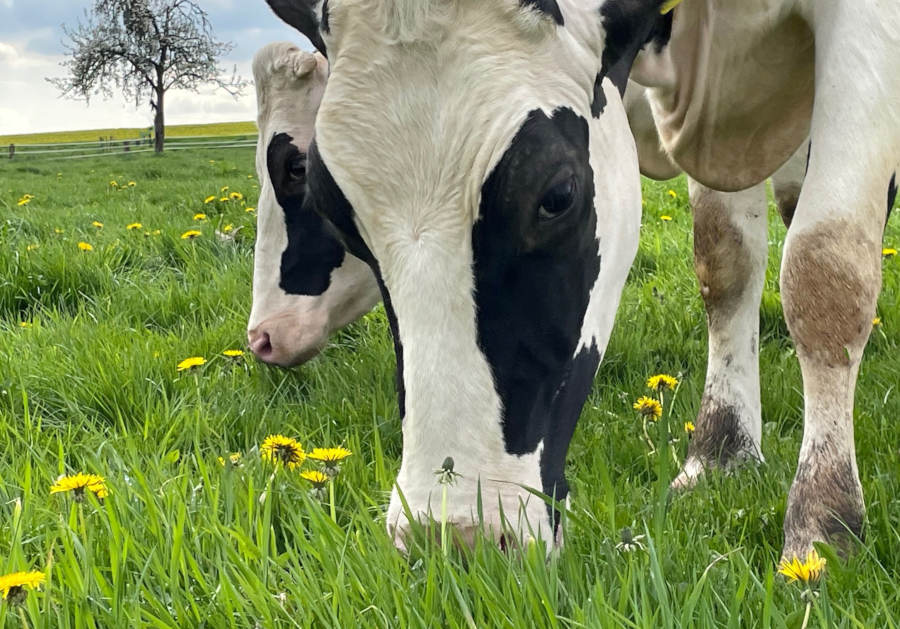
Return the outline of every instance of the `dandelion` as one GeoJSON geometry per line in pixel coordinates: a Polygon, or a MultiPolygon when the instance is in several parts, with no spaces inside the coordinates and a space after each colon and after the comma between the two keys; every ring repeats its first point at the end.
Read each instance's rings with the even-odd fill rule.
{"type": "Polygon", "coordinates": [[[206,221],[207,219],[207,215],[203,213],[198,213],[193,216],[193,220],[196,221],[206,221]]]}
{"type": "Polygon", "coordinates": [[[188,230],[181,235],[181,239],[187,240],[196,238],[201,236],[202,232],[198,230],[188,230]]]}
{"type": "Polygon", "coordinates": [[[239,358],[244,356],[244,351],[240,350],[229,349],[222,352],[224,356],[231,358],[239,358]]]}
{"type": "Polygon", "coordinates": [[[26,589],[31,590],[39,588],[45,580],[45,574],[39,571],[31,571],[29,572],[16,572],[0,576],[0,594],[5,601],[10,604],[20,604],[24,602],[27,595],[26,589]]]}
{"type": "Polygon", "coordinates": [[[227,197],[222,197],[218,200],[221,202],[228,202],[229,200],[230,199],[226,196],[227,197]]]}
{"type": "Polygon", "coordinates": [[[118,184],[117,181],[113,180],[109,182],[109,186],[113,188],[118,188],[118,184]]]}
{"type": "Polygon", "coordinates": [[[218,457],[217,460],[220,465],[224,467],[227,463],[235,467],[241,465],[242,461],[242,452],[234,452],[228,456],[227,460],[223,457],[218,457]]]}
{"type": "Polygon", "coordinates": [[[645,396],[641,396],[633,405],[633,409],[637,411],[644,417],[648,417],[654,421],[660,418],[662,414],[662,405],[658,400],[645,396]]]}
{"type": "Polygon", "coordinates": [[[453,457],[447,456],[440,467],[433,472],[437,477],[437,482],[442,486],[441,507],[441,540],[443,552],[446,557],[449,552],[449,531],[447,517],[448,488],[455,483],[460,474],[454,471],[455,463],[453,457]]]}
{"type": "Polygon", "coordinates": [[[65,233],[65,230],[64,230],[60,228],[54,228],[54,233],[59,235],[65,233]]]}
{"type": "Polygon", "coordinates": [[[207,197],[206,197],[203,202],[204,204],[208,204],[213,202],[217,199],[217,195],[211,195],[207,197]]]}
{"type": "Polygon", "coordinates": [[[658,374],[650,377],[647,381],[647,387],[652,390],[659,392],[663,391],[665,389],[674,390],[678,384],[678,380],[674,377],[666,374],[658,374]]]}
{"type": "Polygon", "coordinates": [[[93,493],[100,499],[107,497],[109,493],[103,477],[95,474],[89,474],[80,473],[70,476],[61,476],[50,486],[50,494],[72,492],[76,501],[82,501],[86,490],[93,493]]]}
{"type": "Polygon", "coordinates": [[[25,329],[32,328],[33,324],[30,322],[26,321],[23,321],[19,322],[19,327],[25,329]]]}
{"type": "Polygon", "coordinates": [[[233,231],[233,224],[228,224],[224,226],[222,231],[225,233],[231,233],[229,232],[233,231]]]}
{"type": "Polygon", "coordinates": [[[227,186],[223,186],[220,190],[221,193],[224,193],[229,190],[229,186],[225,185],[227,186]]]}
{"type": "Polygon", "coordinates": [[[175,369],[179,372],[186,371],[196,367],[204,365],[206,363],[206,359],[202,357],[190,357],[180,361],[175,369]]]}
{"type": "Polygon", "coordinates": [[[645,539],[645,535],[634,535],[632,529],[626,526],[620,532],[620,542],[616,544],[616,549],[623,552],[629,553],[638,550],[646,550],[641,540],[645,539]]]}
{"type": "Polygon", "coordinates": [[[32,251],[38,249],[40,245],[35,243],[36,244],[30,244],[26,246],[26,251],[32,251]]]}
{"type": "Polygon", "coordinates": [[[897,255],[899,251],[895,248],[883,248],[882,253],[883,257],[892,257],[897,255]]]}
{"type": "Polygon", "coordinates": [[[278,464],[279,462],[292,470],[302,464],[306,457],[301,444],[294,439],[279,434],[267,436],[260,448],[262,458],[267,461],[278,464]]]}
{"type": "Polygon", "coordinates": [[[668,191],[667,189],[667,193],[671,198],[676,199],[677,199],[677,194],[673,189],[669,189],[668,191]]]}
{"type": "Polygon", "coordinates": [[[684,423],[684,429],[686,433],[693,433],[695,430],[695,426],[693,422],[692,421],[688,421],[684,423]]]}
{"type": "Polygon", "coordinates": [[[244,199],[244,197],[241,192],[233,191],[235,192],[231,192],[229,196],[231,200],[234,200],[239,201],[244,199]]]}
{"type": "Polygon", "coordinates": [[[873,327],[877,327],[882,325],[882,321],[881,317],[875,317],[873,318],[872,323],[873,327]]]}
{"type": "Polygon", "coordinates": [[[344,459],[352,455],[351,451],[342,447],[334,448],[315,448],[308,454],[308,458],[314,460],[324,463],[328,467],[334,467],[344,459]]]}
{"type": "Polygon", "coordinates": [[[254,177],[254,175],[252,174],[248,174],[247,177],[247,179],[253,179],[254,177]]]}
{"type": "Polygon", "coordinates": [[[136,182],[134,181],[129,181],[127,184],[128,187],[132,187],[132,188],[136,186],[136,182]]]}
{"type": "Polygon", "coordinates": [[[664,222],[669,222],[673,220],[671,216],[667,215],[662,215],[661,217],[660,215],[660,220],[664,222]]]}
{"type": "Polygon", "coordinates": [[[824,571],[826,562],[825,558],[820,557],[817,551],[813,549],[808,554],[805,561],[801,561],[796,555],[790,562],[784,557],[778,565],[778,572],[786,577],[789,582],[801,581],[805,584],[818,581],[824,571]]]}
{"type": "Polygon", "coordinates": [[[17,201],[17,206],[25,206],[29,204],[31,199],[26,196],[21,198],[17,201]]]}
{"type": "Polygon", "coordinates": [[[329,481],[331,479],[324,473],[317,470],[311,470],[309,471],[305,471],[300,474],[301,478],[308,481],[313,484],[314,488],[318,490],[323,489],[329,481]]]}
{"type": "Polygon", "coordinates": [[[94,227],[98,229],[102,229],[104,227],[103,223],[95,220],[90,224],[94,227]]]}
{"type": "Polygon", "coordinates": [[[143,227],[142,223],[138,222],[127,224],[126,228],[128,231],[142,229],[143,227]]]}
{"type": "Polygon", "coordinates": [[[77,246],[81,251],[88,252],[93,251],[94,249],[92,245],[86,242],[79,242],[77,246]]]}
{"type": "Polygon", "coordinates": [[[250,213],[256,212],[255,211],[256,207],[247,207],[246,209],[245,207],[245,212],[250,213]]]}

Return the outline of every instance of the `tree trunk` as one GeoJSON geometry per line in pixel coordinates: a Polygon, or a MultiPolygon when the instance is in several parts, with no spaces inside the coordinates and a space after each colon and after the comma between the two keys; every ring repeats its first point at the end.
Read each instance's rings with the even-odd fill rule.
{"type": "Polygon", "coordinates": [[[165,136],[164,115],[164,90],[156,89],[156,100],[154,126],[155,152],[159,153],[163,152],[165,136]]]}

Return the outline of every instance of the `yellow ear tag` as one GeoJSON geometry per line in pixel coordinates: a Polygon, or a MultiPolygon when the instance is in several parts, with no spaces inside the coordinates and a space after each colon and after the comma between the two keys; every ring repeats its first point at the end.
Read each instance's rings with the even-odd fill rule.
{"type": "Polygon", "coordinates": [[[679,4],[682,0],[665,0],[662,5],[660,10],[660,14],[667,14],[679,4]]]}

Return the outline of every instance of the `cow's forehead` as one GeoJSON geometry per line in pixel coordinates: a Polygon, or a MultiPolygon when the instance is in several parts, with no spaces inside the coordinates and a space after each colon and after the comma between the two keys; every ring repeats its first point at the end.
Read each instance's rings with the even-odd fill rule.
{"type": "MultiPolygon", "coordinates": [[[[372,229],[371,220],[387,220],[395,214],[424,219],[423,212],[438,212],[447,220],[448,205],[454,205],[454,215],[471,223],[482,184],[530,112],[541,109],[548,114],[562,106],[588,118],[599,57],[549,20],[538,28],[524,28],[494,3],[463,0],[444,5],[453,9],[449,15],[438,9],[429,19],[430,38],[398,43],[361,16],[345,11],[339,33],[334,22],[328,39],[331,74],[317,122],[316,137],[322,157],[367,229],[372,229]]],[[[359,6],[352,0],[344,0],[342,7],[359,6]]]]}

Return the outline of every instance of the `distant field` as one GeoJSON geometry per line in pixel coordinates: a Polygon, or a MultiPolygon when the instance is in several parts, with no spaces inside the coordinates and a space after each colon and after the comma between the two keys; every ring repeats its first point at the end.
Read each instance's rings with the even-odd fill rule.
{"type": "MultiPolygon", "coordinates": [[[[36,144],[96,141],[100,138],[122,140],[140,138],[142,132],[146,133],[149,128],[109,128],[89,130],[48,132],[30,134],[0,135],[0,147],[11,143],[20,144],[36,144]]],[[[166,135],[170,138],[196,136],[221,136],[256,133],[256,123],[251,121],[222,123],[166,126],[166,135]]]]}

